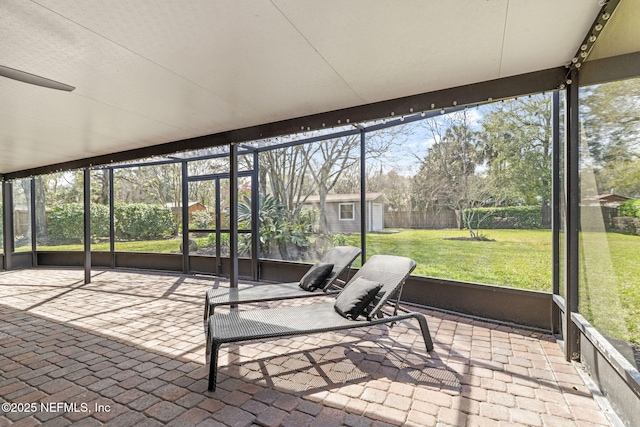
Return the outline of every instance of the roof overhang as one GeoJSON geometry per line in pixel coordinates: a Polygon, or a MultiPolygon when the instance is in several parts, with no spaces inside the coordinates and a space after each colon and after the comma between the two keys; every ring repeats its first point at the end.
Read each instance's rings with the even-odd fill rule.
{"type": "Polygon", "coordinates": [[[93,0],[23,2],[12,0],[2,3],[6,20],[0,30],[3,41],[2,64],[76,87],[71,93],[0,78],[0,148],[0,172],[8,179],[207,147],[335,126],[346,123],[481,102],[558,88],[566,77],[566,68],[601,10],[600,1],[544,0],[533,2],[515,0],[424,2],[313,1],[285,0],[243,2],[201,1],[188,2],[144,0],[114,4],[93,0]]]}

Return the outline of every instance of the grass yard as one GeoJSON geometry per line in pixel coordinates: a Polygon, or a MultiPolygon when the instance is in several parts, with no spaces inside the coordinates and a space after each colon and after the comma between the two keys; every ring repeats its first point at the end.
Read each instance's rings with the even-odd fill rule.
{"type": "MultiPolygon", "coordinates": [[[[367,255],[382,254],[395,254],[409,257],[418,262],[413,274],[548,292],[552,291],[551,274],[551,232],[547,230],[487,230],[483,233],[494,241],[445,240],[454,237],[468,237],[468,230],[401,230],[393,234],[367,234],[367,255]]],[[[602,334],[640,344],[640,237],[615,233],[593,233],[585,232],[581,234],[580,245],[581,268],[580,273],[580,311],[602,334]]],[[[360,235],[347,237],[347,244],[359,245],[360,235]]]]}
{"type": "MultiPolygon", "coordinates": [[[[389,234],[369,234],[367,238],[367,250],[368,256],[376,254],[394,254],[406,256],[416,260],[417,267],[413,274],[513,287],[551,292],[551,233],[547,230],[491,230],[486,234],[497,241],[477,241],[443,240],[452,237],[466,237],[469,233],[463,230],[402,230],[397,233],[389,234]]],[[[115,251],[170,253],[180,253],[181,239],[165,239],[149,241],[116,242],[115,251]]],[[[80,251],[84,249],[82,243],[72,245],[38,246],[38,250],[59,250],[80,251]]],[[[348,235],[346,244],[360,246],[360,235],[348,235]]],[[[109,251],[109,243],[100,243],[91,245],[93,251],[109,251]]],[[[23,250],[31,250],[26,246],[23,250]]]]}
{"type": "MultiPolygon", "coordinates": [[[[179,237],[174,239],[168,239],[144,241],[120,242],[115,242],[115,250],[123,252],[137,252],[160,253],[179,253],[182,241],[179,237]]],[[[84,244],[70,244],[68,245],[44,246],[38,246],[37,251],[84,251],[84,244]]],[[[91,244],[91,251],[109,251],[109,243],[105,243],[91,244]]],[[[30,247],[25,249],[30,250],[30,247]]]]}
{"type": "MultiPolygon", "coordinates": [[[[484,233],[494,241],[444,240],[448,238],[469,237],[468,230],[401,230],[397,233],[389,234],[367,234],[367,256],[378,254],[392,254],[406,256],[415,260],[417,264],[414,275],[428,276],[541,291],[551,292],[551,232],[547,230],[489,230],[484,233]]],[[[347,244],[359,245],[360,235],[347,237],[347,244]]]]}
{"type": "Polygon", "coordinates": [[[627,341],[633,341],[640,347],[640,237],[613,233],[600,233],[586,232],[581,234],[580,245],[581,266],[579,274],[580,280],[579,299],[580,313],[596,327],[603,334],[627,341]]]}

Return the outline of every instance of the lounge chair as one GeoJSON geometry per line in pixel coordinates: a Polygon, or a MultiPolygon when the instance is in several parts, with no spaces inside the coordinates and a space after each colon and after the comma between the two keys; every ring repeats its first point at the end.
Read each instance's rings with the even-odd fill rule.
{"type": "Polygon", "coordinates": [[[204,315],[205,335],[207,332],[207,324],[209,316],[213,314],[216,306],[223,305],[235,305],[239,304],[320,296],[330,293],[338,293],[346,283],[337,279],[345,270],[349,269],[354,260],[362,253],[359,248],[351,246],[336,246],[328,251],[322,258],[304,277],[309,277],[313,269],[319,266],[329,267],[330,271],[326,271],[321,277],[317,287],[311,286],[304,289],[300,286],[300,282],[273,284],[233,288],[213,288],[207,291],[205,299],[204,315]]]}
{"type": "Polygon", "coordinates": [[[208,388],[211,392],[216,389],[217,366],[219,349],[222,344],[262,339],[318,333],[390,323],[411,318],[418,320],[428,353],[434,349],[425,316],[417,312],[404,312],[398,315],[398,305],[403,284],[416,265],[414,261],[408,258],[388,255],[375,255],[369,259],[347,284],[334,301],[296,306],[259,310],[236,311],[213,314],[208,321],[207,353],[211,353],[208,388]],[[354,295],[365,293],[371,297],[370,301],[363,297],[358,301],[369,303],[358,307],[362,312],[363,320],[358,319],[357,313],[350,313],[348,308],[354,295]],[[353,319],[337,312],[338,308],[345,312],[345,306],[353,319]],[[382,309],[389,302],[393,307],[392,313],[382,309]],[[396,300],[392,303],[391,298],[396,300]]]}

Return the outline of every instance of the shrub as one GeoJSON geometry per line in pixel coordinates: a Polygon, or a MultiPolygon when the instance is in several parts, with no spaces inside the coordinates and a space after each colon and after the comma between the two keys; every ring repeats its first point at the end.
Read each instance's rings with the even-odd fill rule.
{"type": "MultiPolygon", "coordinates": [[[[157,205],[141,204],[116,204],[115,208],[116,236],[127,239],[145,239],[158,238],[171,235],[174,229],[174,223],[172,214],[169,208],[157,205]]],[[[57,243],[73,243],[82,242],[84,235],[84,206],[80,203],[69,203],[54,206],[47,216],[47,229],[51,240],[57,243]]],[[[95,238],[105,238],[109,236],[109,206],[100,204],[91,204],[91,236],[95,238]]]]}
{"type": "MultiPolygon", "coordinates": [[[[303,210],[293,219],[289,218],[283,205],[270,195],[263,195],[260,199],[258,215],[260,223],[260,251],[263,256],[269,257],[277,255],[283,259],[294,259],[308,250],[311,245],[311,239],[315,217],[313,211],[303,210]]],[[[251,217],[251,208],[250,199],[244,195],[238,206],[239,210],[238,220],[248,228],[251,217]]]]}
{"type": "Polygon", "coordinates": [[[498,217],[493,217],[491,223],[491,229],[513,229],[517,228],[518,224],[518,219],[515,217],[504,217],[506,218],[498,217]]]}
{"type": "Polygon", "coordinates": [[[619,216],[613,218],[612,223],[614,231],[620,232],[625,234],[640,235],[640,199],[630,199],[620,204],[619,211],[619,216]]]}
{"type": "MultiPolygon", "coordinates": [[[[199,246],[203,247],[207,246],[214,247],[216,244],[216,233],[210,233],[203,237],[198,237],[196,240],[199,246]]],[[[230,244],[230,237],[228,233],[220,233],[220,241],[221,247],[228,247],[230,244]]]]}
{"type": "MultiPolygon", "coordinates": [[[[50,239],[57,243],[76,243],[82,241],[84,237],[84,205],[80,203],[69,203],[54,206],[47,216],[47,229],[50,239]]],[[[91,237],[109,237],[109,207],[105,205],[95,204],[91,204],[90,208],[91,216],[91,237]]]]}
{"type": "Polygon", "coordinates": [[[170,209],[161,205],[138,203],[132,204],[116,204],[114,208],[114,213],[116,224],[116,236],[120,238],[129,239],[149,239],[160,238],[172,235],[175,229],[174,218],[170,209]]]}
{"type": "Polygon", "coordinates": [[[640,235],[640,218],[636,218],[628,216],[622,217],[613,217],[613,224],[614,230],[625,234],[640,235]]]}
{"type": "Polygon", "coordinates": [[[620,204],[619,213],[620,217],[631,217],[640,218],[640,199],[630,199],[620,204]]]}
{"type": "Polygon", "coordinates": [[[342,234],[332,234],[328,236],[331,243],[331,246],[342,246],[346,245],[347,238],[346,235],[342,234]]]}
{"type": "MultiPolygon", "coordinates": [[[[513,207],[483,208],[476,208],[465,210],[465,214],[469,211],[475,213],[474,217],[483,219],[480,227],[473,228],[492,229],[500,229],[504,228],[515,229],[542,229],[542,211],[540,206],[511,206],[513,207]]],[[[463,218],[471,217],[471,215],[463,215],[463,218]]],[[[464,224],[465,228],[469,228],[467,224],[464,224]]]]}
{"type": "Polygon", "coordinates": [[[214,224],[213,218],[210,212],[206,211],[196,211],[191,214],[190,219],[190,228],[203,229],[208,229],[213,228],[214,224]]]}

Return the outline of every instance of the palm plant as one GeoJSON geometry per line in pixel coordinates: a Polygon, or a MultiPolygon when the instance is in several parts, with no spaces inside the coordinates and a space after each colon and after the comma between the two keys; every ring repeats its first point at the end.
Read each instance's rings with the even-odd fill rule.
{"type": "MultiPolygon", "coordinates": [[[[259,230],[259,241],[261,254],[268,256],[279,254],[282,259],[292,259],[295,255],[289,252],[292,250],[296,252],[304,251],[310,246],[310,239],[313,232],[313,218],[309,213],[302,211],[295,218],[290,219],[284,205],[271,195],[264,195],[260,197],[258,212],[259,230]]],[[[251,201],[248,196],[244,195],[238,205],[238,216],[239,224],[249,227],[252,218],[251,201]]]]}

